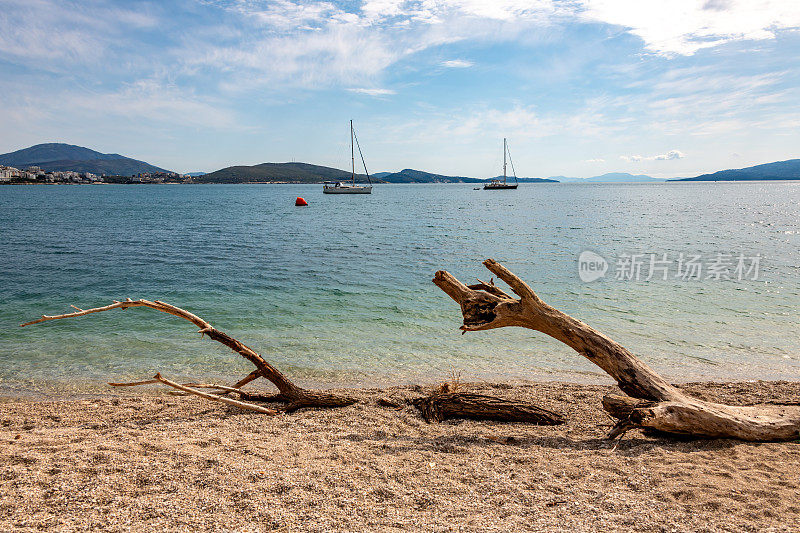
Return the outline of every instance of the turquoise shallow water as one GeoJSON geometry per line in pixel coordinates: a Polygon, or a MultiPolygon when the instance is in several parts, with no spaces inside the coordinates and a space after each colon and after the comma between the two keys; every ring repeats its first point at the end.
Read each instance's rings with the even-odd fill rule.
{"type": "Polygon", "coordinates": [[[0,188],[0,393],[101,390],[107,380],[139,378],[158,372],[177,378],[234,380],[252,368],[229,350],[197,335],[190,323],[141,308],[19,328],[17,324],[40,315],[67,312],[71,303],[86,309],[126,297],[161,299],[192,311],[249,345],[302,383],[318,386],[433,382],[460,371],[463,380],[500,379],[606,380],[590,363],[557,342],[530,331],[510,328],[460,336],[458,307],[430,282],[435,270],[445,268],[465,280],[488,277],[479,261],[494,256],[531,283],[544,300],[602,330],[637,353],[671,379],[800,379],[800,320],[800,183],[703,183],[697,184],[524,184],[516,191],[473,191],[470,185],[378,185],[371,196],[325,196],[320,186],[284,185],[201,186],[25,186],[0,188]],[[670,271],[667,279],[614,280],[618,258],[623,254],[700,255],[706,263],[720,253],[760,255],[758,280],[679,279],[670,271]],[[578,277],[578,255],[588,248],[609,260],[606,278],[587,284],[578,277]],[[311,207],[294,208],[294,197],[305,196],[311,207]]]}

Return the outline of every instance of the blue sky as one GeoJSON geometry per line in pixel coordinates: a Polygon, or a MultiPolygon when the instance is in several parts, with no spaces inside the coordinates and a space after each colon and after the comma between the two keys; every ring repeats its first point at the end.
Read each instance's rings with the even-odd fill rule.
{"type": "Polygon", "coordinates": [[[354,119],[370,172],[414,168],[445,174],[485,177],[500,173],[502,137],[508,137],[518,176],[588,176],[617,171],[672,177],[800,157],[800,2],[785,0],[568,0],[412,0],[319,1],[197,0],[152,2],[95,0],[0,0],[0,153],[43,142],[64,142],[122,154],[178,171],[211,171],[228,165],[297,160],[344,168],[349,163],[348,119],[354,119]]]}

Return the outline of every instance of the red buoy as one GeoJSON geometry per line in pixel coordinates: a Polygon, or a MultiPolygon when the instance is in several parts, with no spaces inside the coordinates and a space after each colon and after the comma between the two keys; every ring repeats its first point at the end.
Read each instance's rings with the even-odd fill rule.
{"type": "Polygon", "coordinates": [[[307,201],[303,198],[301,197],[297,197],[295,205],[298,206],[308,206],[308,205],[307,201]]]}

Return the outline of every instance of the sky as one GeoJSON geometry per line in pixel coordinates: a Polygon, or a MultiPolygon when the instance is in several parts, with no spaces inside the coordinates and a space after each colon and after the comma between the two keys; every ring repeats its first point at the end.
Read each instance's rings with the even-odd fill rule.
{"type": "Polygon", "coordinates": [[[114,1],[110,0],[0,0],[0,154],[43,142],[63,142],[121,154],[179,172],[210,171],[236,164],[296,161],[346,168],[349,164],[349,120],[353,119],[370,173],[413,168],[442,174],[481,177],[496,176],[502,169],[502,138],[507,137],[517,176],[592,176],[614,171],[674,178],[800,157],[800,2],[793,0],[349,0],[345,1],[235,0],[114,1]]]}

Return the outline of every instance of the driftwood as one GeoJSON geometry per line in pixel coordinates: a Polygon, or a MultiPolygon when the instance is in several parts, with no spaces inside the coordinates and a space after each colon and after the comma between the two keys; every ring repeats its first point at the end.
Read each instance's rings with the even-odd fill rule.
{"type": "MultiPolygon", "coordinates": [[[[47,321],[78,317],[119,308],[146,307],[183,318],[200,328],[200,333],[227,346],[253,363],[256,369],[232,386],[213,384],[191,383],[179,384],[157,375],[151,379],[128,383],[108,383],[115,388],[160,383],[182,392],[176,394],[192,394],[211,400],[266,414],[277,414],[276,410],[266,408],[249,402],[285,402],[284,411],[291,411],[304,407],[339,407],[356,403],[355,399],[323,392],[303,389],[293,383],[252,349],[213,327],[208,322],[185,310],[161,301],[136,300],[126,299],[106,306],[84,310],[73,306],[75,312],[52,316],[44,315],[38,319],[22,324],[22,327],[47,321]],[[267,395],[242,391],[243,385],[264,376],[278,388],[279,394],[267,395]],[[225,398],[229,394],[237,394],[240,400],[225,398]],[[197,389],[213,389],[211,394],[197,389]]],[[[563,423],[562,416],[534,406],[506,401],[495,397],[464,393],[448,393],[440,389],[432,397],[420,399],[417,404],[427,421],[458,417],[530,422],[550,425],[563,423]]]]}
{"type": "MultiPolygon", "coordinates": [[[[170,381],[163,378],[158,374],[156,378],[135,384],[159,382],[186,392],[206,397],[217,396],[220,401],[235,402],[221,396],[230,392],[237,392],[243,400],[256,401],[280,401],[288,404],[282,409],[288,412],[305,407],[341,407],[356,403],[355,399],[319,391],[308,390],[297,386],[255,351],[235,339],[216,329],[203,319],[187,311],[161,301],[135,300],[127,299],[106,306],[84,310],[73,306],[76,312],[52,316],[44,315],[38,319],[22,324],[22,327],[47,321],[78,317],[119,308],[124,310],[133,307],[146,307],[182,318],[192,323],[199,328],[200,333],[228,347],[252,363],[256,369],[232,387],[209,386],[221,390],[220,394],[210,395],[170,381]],[[245,393],[239,388],[259,377],[264,377],[277,387],[279,394],[270,396],[245,393]]],[[[263,409],[264,413],[275,413],[271,410],[263,409]]]]}
{"type": "Polygon", "coordinates": [[[569,346],[608,373],[628,396],[607,396],[603,402],[605,409],[619,421],[609,436],[616,436],[631,428],[650,428],[661,432],[711,437],[723,437],[754,441],[793,440],[800,436],[800,410],[774,406],[732,406],[703,401],[688,396],[666,381],[627,349],[598,331],[543,302],[525,282],[494,260],[488,259],[483,263],[492,273],[511,287],[517,299],[490,283],[481,282],[468,287],[446,271],[437,272],[433,282],[461,306],[463,317],[462,332],[478,331],[510,326],[523,327],[542,332],[569,346]]]}
{"type": "Polygon", "coordinates": [[[187,384],[182,385],[162,377],[158,372],[152,379],[143,381],[123,383],[109,383],[110,386],[117,387],[124,387],[137,386],[157,383],[161,383],[184,393],[196,395],[210,400],[220,402],[247,410],[251,410],[265,414],[274,415],[279,413],[277,411],[253,404],[230,399],[218,394],[209,394],[195,389],[198,388],[211,388],[223,390],[230,389],[229,387],[214,385],[195,385],[191,387],[187,384]]]}
{"type": "Polygon", "coordinates": [[[564,419],[560,414],[537,407],[533,405],[515,402],[492,396],[466,392],[435,392],[429,396],[414,399],[410,402],[419,409],[424,419],[429,422],[439,422],[446,419],[457,418],[463,418],[496,420],[510,422],[527,422],[540,425],[558,425],[564,423],[564,419]]]}

